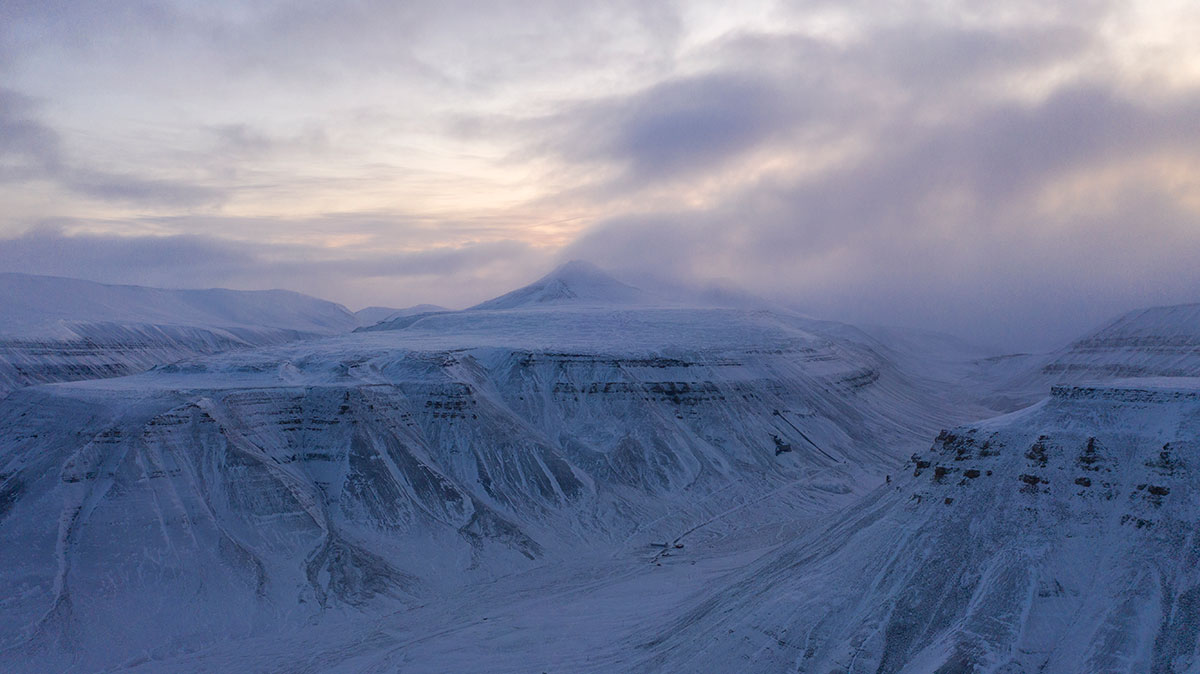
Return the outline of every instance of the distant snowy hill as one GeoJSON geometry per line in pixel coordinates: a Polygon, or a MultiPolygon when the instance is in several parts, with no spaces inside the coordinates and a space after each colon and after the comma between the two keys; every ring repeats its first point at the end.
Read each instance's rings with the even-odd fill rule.
{"type": "Polygon", "coordinates": [[[375,306],[362,309],[354,313],[361,326],[370,326],[384,321],[426,313],[450,311],[444,307],[431,304],[421,304],[402,309],[375,306]]]}
{"type": "Polygon", "coordinates": [[[354,316],[339,305],[288,291],[170,290],[133,286],[116,286],[64,278],[0,273],[0,392],[32,383],[64,381],[128,374],[193,355],[348,332],[358,324],[354,316]]]}
{"type": "MultiPolygon", "coordinates": [[[[1185,304],[1133,310],[1048,356],[1038,357],[1023,356],[1005,364],[1003,369],[993,368],[992,372],[1009,371],[1008,376],[987,385],[996,390],[996,398],[1007,401],[1010,409],[1030,404],[1044,398],[1051,387],[1056,385],[1103,382],[1132,377],[1200,377],[1200,304],[1185,304]]],[[[1003,408],[1004,402],[994,405],[1003,408]]]]}
{"type": "Polygon", "coordinates": [[[1128,313],[1093,333],[1071,344],[1041,368],[1043,373],[1059,383],[1128,377],[1200,377],[1200,303],[1135,310],[1128,313]]]}

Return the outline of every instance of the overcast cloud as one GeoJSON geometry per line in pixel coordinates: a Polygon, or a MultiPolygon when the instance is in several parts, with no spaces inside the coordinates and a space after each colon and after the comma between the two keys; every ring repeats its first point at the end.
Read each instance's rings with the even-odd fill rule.
{"type": "Polygon", "coordinates": [[[292,288],[349,305],[471,304],[530,280],[564,259],[584,257],[631,278],[659,277],[700,284],[715,278],[828,319],[928,327],[1013,349],[1051,348],[1121,311],[1148,304],[1200,301],[1200,7],[1187,2],[940,3],[764,2],[563,3],[353,2],[338,7],[286,1],[258,3],[106,0],[93,3],[12,1],[0,9],[0,269],[176,287],[292,288]]]}

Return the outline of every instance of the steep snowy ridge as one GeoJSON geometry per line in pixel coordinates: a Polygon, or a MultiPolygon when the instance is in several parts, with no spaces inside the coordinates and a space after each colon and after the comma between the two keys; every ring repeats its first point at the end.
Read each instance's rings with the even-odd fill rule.
{"type": "Polygon", "coordinates": [[[113,286],[71,279],[0,273],[0,393],[34,383],[65,381],[125,375],[190,356],[348,332],[358,325],[356,318],[340,305],[286,291],[170,290],[132,286],[113,286]]]}
{"type": "Polygon", "coordinates": [[[1052,398],[1026,411],[942,433],[929,451],[913,455],[903,484],[885,487],[826,527],[807,535],[733,577],[724,589],[701,598],[669,628],[646,640],[646,671],[690,671],[752,666],[759,671],[841,672],[1184,672],[1200,667],[1200,618],[1195,597],[1200,596],[1200,472],[1200,387],[1194,379],[1055,388],[1052,398]]]}

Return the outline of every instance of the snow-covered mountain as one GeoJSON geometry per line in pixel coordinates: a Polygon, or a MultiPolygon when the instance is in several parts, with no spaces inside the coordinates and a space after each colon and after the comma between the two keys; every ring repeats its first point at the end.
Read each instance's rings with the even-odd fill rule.
{"type": "Polygon", "coordinates": [[[1043,374],[1053,378],[1056,383],[1067,383],[1131,377],[1200,377],[1200,303],[1149,308],[1130,312],[1091,334],[1071,344],[1041,368],[1043,374]]]}
{"type": "Polygon", "coordinates": [[[1200,666],[1200,625],[1195,597],[1200,595],[1200,549],[1194,539],[1199,526],[1200,380],[1184,379],[1056,388],[1049,399],[1031,409],[942,433],[930,450],[913,455],[906,480],[882,488],[846,513],[729,577],[721,590],[697,598],[657,633],[645,636],[645,671],[936,672],[1191,672],[1200,666]]]}
{"type": "Polygon", "coordinates": [[[566,304],[580,305],[585,304],[609,306],[635,304],[649,299],[646,293],[635,287],[622,283],[594,265],[585,261],[575,260],[563,264],[541,279],[529,285],[475,306],[473,310],[497,310],[551,306],[566,304]]]}
{"type": "MultiPolygon", "coordinates": [[[[987,366],[988,352],[922,332],[860,329],[775,310],[672,300],[622,283],[587,265],[570,264],[531,285],[465,311],[421,312],[341,335],[192,357],[133,376],[26,387],[0,403],[0,671],[622,671],[1001,672],[1040,671],[1191,671],[1197,646],[1192,534],[1200,513],[1190,455],[1200,448],[1200,380],[1179,377],[1060,387],[1043,404],[984,422],[1008,362],[987,366]]],[[[1126,324],[1122,332],[1160,337],[1166,323],[1148,318],[1126,324]]],[[[1146,360],[1138,345],[1108,349],[1105,363],[1146,360]]]]}
{"type": "MultiPolygon", "coordinates": [[[[93,669],[144,658],[153,660],[267,632],[292,633],[308,624],[387,614],[457,595],[447,590],[573,560],[639,554],[652,542],[715,543],[744,528],[790,529],[855,501],[942,426],[970,417],[933,384],[897,367],[861,341],[845,339],[827,324],[773,312],[626,302],[628,288],[594,270],[571,266],[557,298],[424,316],[389,329],[217,355],[163,366],[137,376],[28,388],[12,393],[0,408],[0,472],[4,477],[0,537],[20,544],[0,548],[0,586],[10,599],[0,620],[0,666],[93,669]]],[[[536,297],[540,283],[507,297],[536,297]]]]}
{"type": "Polygon", "coordinates": [[[64,278],[0,273],[0,393],[28,384],[125,375],[194,355],[348,332],[358,325],[356,318],[340,305],[287,291],[171,290],[133,286],[116,286],[64,278]]]}
{"type": "Polygon", "coordinates": [[[378,306],[368,307],[354,312],[360,326],[369,326],[392,319],[411,316],[426,313],[450,311],[448,309],[439,305],[427,304],[421,304],[401,309],[378,306]]]}
{"type": "Polygon", "coordinates": [[[1132,377],[1200,377],[1200,303],[1147,308],[1131,311],[1051,354],[1041,357],[1026,355],[980,361],[977,378],[982,386],[996,392],[987,398],[987,403],[998,409],[1016,409],[1041,400],[1053,386],[1107,381],[1132,377]]]}

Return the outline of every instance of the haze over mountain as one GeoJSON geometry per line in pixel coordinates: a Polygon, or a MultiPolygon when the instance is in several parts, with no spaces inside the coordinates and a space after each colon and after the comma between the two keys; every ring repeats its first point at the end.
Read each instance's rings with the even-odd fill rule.
{"type": "Polygon", "coordinates": [[[717,0],[467,6],[431,0],[360,0],[349,8],[286,0],[255,4],[116,0],[97,5],[47,0],[0,5],[0,252],[0,270],[172,287],[289,288],[352,306],[475,305],[569,258],[591,259],[637,287],[645,274],[699,286],[714,276],[826,319],[945,332],[1015,352],[1057,348],[1113,315],[1144,306],[1193,302],[1200,283],[1200,209],[1194,196],[1200,177],[1200,5],[1189,1],[903,2],[882,13],[874,3],[721,2],[717,0]]]}

